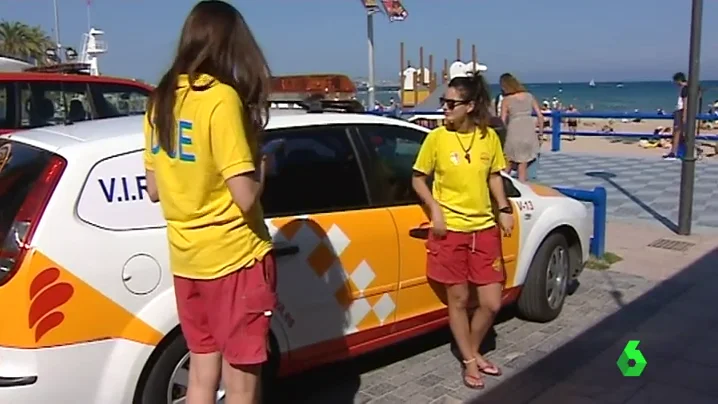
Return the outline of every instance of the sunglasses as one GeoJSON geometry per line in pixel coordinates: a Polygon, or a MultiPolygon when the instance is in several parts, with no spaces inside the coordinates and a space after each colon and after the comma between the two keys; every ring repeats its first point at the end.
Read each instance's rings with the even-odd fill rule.
{"type": "Polygon", "coordinates": [[[449,110],[453,110],[456,106],[463,105],[467,104],[470,101],[463,100],[449,99],[442,97],[439,100],[441,106],[446,105],[447,109],[449,110]]]}

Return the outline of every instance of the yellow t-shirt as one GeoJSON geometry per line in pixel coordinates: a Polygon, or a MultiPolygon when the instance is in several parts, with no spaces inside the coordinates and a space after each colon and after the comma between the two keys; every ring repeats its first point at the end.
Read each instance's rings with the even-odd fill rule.
{"type": "Polygon", "coordinates": [[[242,103],[234,89],[206,75],[200,76],[196,83],[211,84],[204,92],[190,90],[187,75],[182,75],[179,80],[175,112],[177,127],[174,152],[169,155],[161,149],[146,116],[144,162],[145,168],[155,173],[162,210],[167,223],[171,271],[178,276],[195,279],[217,279],[252,264],[271,250],[271,239],[264,221],[261,207],[257,204],[250,215],[245,216],[234,202],[225,181],[230,177],[255,171],[256,142],[245,135],[241,113],[242,103]]]}
{"type": "Polygon", "coordinates": [[[426,175],[434,175],[432,194],[442,210],[448,230],[459,232],[471,232],[492,227],[496,224],[491,203],[488,181],[489,174],[499,172],[505,168],[506,164],[498,135],[491,127],[483,136],[478,129],[472,145],[471,143],[472,133],[463,134],[450,131],[443,126],[430,131],[420,149],[413,169],[426,175]],[[465,156],[465,150],[469,150],[469,162],[465,156]]]}

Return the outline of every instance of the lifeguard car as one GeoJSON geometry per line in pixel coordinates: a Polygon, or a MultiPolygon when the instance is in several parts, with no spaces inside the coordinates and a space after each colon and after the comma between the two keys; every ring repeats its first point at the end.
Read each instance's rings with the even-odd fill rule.
{"type": "Polygon", "coordinates": [[[85,63],[63,63],[49,66],[26,68],[22,71],[4,72],[0,71],[0,135],[15,131],[92,120],[132,115],[142,115],[145,111],[147,99],[152,90],[151,86],[136,80],[87,74],[89,64],[85,63]]]}
{"type": "MultiPolygon", "coordinates": [[[[148,200],[142,158],[142,115],[45,127],[10,134],[0,139],[0,301],[5,303],[0,326],[0,403],[44,404],[49,403],[155,404],[183,402],[188,376],[188,352],[178,323],[169,265],[165,226],[160,207],[148,200]]],[[[344,76],[276,78],[277,106],[268,124],[265,141],[283,139],[285,145],[267,182],[262,201],[277,253],[279,304],[272,316],[270,361],[266,371],[287,375],[330,362],[346,359],[447,325],[446,307],[425,276],[427,221],[411,186],[413,160],[428,130],[405,121],[368,114],[321,112],[356,105],[352,98],[327,97],[325,93],[354,91],[352,82],[344,76]],[[298,108],[278,108],[290,98],[317,92],[325,94],[311,98],[312,114],[298,108]]],[[[589,214],[582,204],[543,186],[519,184],[506,176],[505,187],[515,211],[515,232],[503,240],[506,280],[504,304],[517,304],[520,314],[531,320],[545,322],[559,316],[571,281],[579,275],[587,258],[591,227],[589,214]]]]}

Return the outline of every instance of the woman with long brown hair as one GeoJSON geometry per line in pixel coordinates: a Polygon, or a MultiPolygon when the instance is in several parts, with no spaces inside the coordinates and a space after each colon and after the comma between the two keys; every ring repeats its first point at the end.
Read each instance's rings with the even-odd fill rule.
{"type": "Polygon", "coordinates": [[[267,119],[271,75],[264,56],[242,16],[233,6],[221,1],[202,1],[193,8],[183,26],[175,59],[150,97],[145,127],[146,146],[144,155],[148,192],[152,200],[160,203],[166,221],[170,261],[180,325],[190,351],[189,381],[185,399],[188,404],[216,403],[216,392],[221,378],[224,384],[225,403],[257,403],[261,365],[266,361],[269,318],[276,302],[275,262],[271,252],[272,246],[259,201],[263,188],[267,160],[258,152],[258,140],[267,119]]]}
{"type": "Polygon", "coordinates": [[[506,166],[499,138],[490,125],[490,98],[486,81],[479,75],[471,77],[456,77],[451,80],[441,101],[445,116],[446,125],[432,130],[422,144],[414,166],[413,188],[420,198],[432,223],[432,231],[427,242],[427,278],[446,287],[450,328],[463,358],[463,383],[468,387],[477,389],[485,387],[481,375],[501,376],[500,369],[485,359],[479,352],[479,346],[492,324],[496,314],[501,307],[501,296],[505,277],[501,248],[501,231],[509,236],[513,227],[512,208],[505,194],[501,172],[506,166]],[[478,293],[479,306],[469,320],[467,313],[471,288],[478,293]],[[498,217],[493,213],[492,196],[498,207],[498,217]],[[433,179],[432,190],[426,183],[432,175],[433,179]]]}
{"type": "Polygon", "coordinates": [[[527,168],[530,163],[537,159],[540,149],[540,139],[543,129],[543,116],[540,107],[533,96],[526,89],[513,75],[506,73],[500,76],[500,85],[504,95],[501,112],[501,117],[507,126],[507,134],[503,149],[512,167],[517,169],[519,181],[524,182],[528,180],[527,168]],[[532,117],[532,112],[536,114],[536,118],[532,117]]]}

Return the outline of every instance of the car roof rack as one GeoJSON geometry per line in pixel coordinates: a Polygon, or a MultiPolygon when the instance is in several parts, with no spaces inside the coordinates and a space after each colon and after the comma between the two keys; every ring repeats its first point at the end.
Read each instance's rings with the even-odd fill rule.
{"type": "Polygon", "coordinates": [[[43,66],[35,66],[24,69],[25,72],[44,73],[73,74],[88,75],[90,74],[90,63],[59,63],[43,66]]]}

